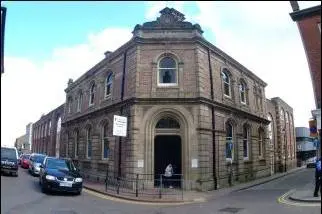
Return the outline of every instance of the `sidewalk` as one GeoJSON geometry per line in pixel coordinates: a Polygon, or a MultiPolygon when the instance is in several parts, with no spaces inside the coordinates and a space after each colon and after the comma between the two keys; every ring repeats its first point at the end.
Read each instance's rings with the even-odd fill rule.
{"type": "MultiPolygon", "coordinates": [[[[317,203],[321,203],[321,197],[319,194],[319,197],[313,197],[313,193],[315,186],[314,181],[311,181],[313,182],[306,185],[303,187],[296,189],[291,195],[290,193],[289,199],[294,200],[292,201],[306,202],[317,203]]],[[[318,193],[320,194],[320,192],[318,193]]]]}
{"type": "MultiPolygon", "coordinates": [[[[178,197],[178,195],[164,197],[160,199],[156,194],[147,195],[136,197],[132,194],[123,193],[117,194],[116,191],[110,190],[105,191],[105,183],[90,182],[85,180],[83,183],[84,188],[93,191],[107,195],[113,197],[136,201],[147,202],[169,203],[188,202],[201,202],[205,201],[209,199],[214,199],[233,192],[242,190],[265,183],[279,178],[298,171],[306,167],[299,167],[288,171],[289,172],[284,173],[277,173],[271,176],[259,179],[245,183],[237,184],[234,186],[206,192],[190,191],[184,191],[182,197],[178,197]]],[[[313,198],[312,187],[305,186],[304,188],[297,190],[291,194],[290,199],[295,200],[307,202],[321,202],[321,197],[313,198]]]]}

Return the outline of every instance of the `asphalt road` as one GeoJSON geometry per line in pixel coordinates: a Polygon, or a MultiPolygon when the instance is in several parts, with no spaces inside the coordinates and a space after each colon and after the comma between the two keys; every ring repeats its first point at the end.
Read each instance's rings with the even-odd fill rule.
{"type": "Polygon", "coordinates": [[[237,192],[233,192],[220,198],[211,199],[206,202],[182,205],[147,205],[128,202],[91,193],[83,189],[82,195],[78,196],[73,195],[51,194],[46,195],[42,193],[38,184],[38,177],[34,177],[28,174],[27,170],[19,168],[19,177],[1,176],[1,214],[85,214],[99,214],[103,213],[110,214],[229,214],[233,213],[242,214],[317,214],[321,213],[321,206],[312,206],[308,207],[300,203],[294,205],[280,204],[276,199],[291,189],[313,187],[314,169],[306,169],[259,186],[237,192]]]}

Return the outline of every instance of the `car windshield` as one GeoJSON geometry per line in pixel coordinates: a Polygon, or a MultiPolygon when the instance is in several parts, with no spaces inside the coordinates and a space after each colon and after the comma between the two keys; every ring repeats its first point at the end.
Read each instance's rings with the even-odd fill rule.
{"type": "Polygon", "coordinates": [[[47,166],[46,166],[47,168],[56,169],[66,169],[70,171],[72,171],[76,170],[76,169],[71,161],[67,160],[59,159],[48,159],[47,162],[47,166]]]}
{"type": "Polygon", "coordinates": [[[17,157],[16,150],[12,148],[1,148],[1,159],[17,159],[17,157]]]}
{"type": "Polygon", "coordinates": [[[46,156],[34,156],[33,159],[34,162],[38,163],[42,163],[45,157],[46,156]]]}

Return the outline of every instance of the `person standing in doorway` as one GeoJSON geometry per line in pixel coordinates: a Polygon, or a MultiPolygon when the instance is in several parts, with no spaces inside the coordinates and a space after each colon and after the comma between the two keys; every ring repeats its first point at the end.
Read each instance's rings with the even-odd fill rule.
{"type": "Polygon", "coordinates": [[[168,166],[166,167],[164,176],[166,177],[166,181],[167,185],[169,188],[173,188],[171,184],[171,178],[173,174],[173,169],[172,164],[168,164],[168,166]]]}
{"type": "Polygon", "coordinates": [[[314,197],[318,197],[318,192],[320,189],[320,195],[322,195],[321,184],[322,175],[321,164],[321,158],[320,158],[316,161],[315,174],[315,184],[314,197]]]}

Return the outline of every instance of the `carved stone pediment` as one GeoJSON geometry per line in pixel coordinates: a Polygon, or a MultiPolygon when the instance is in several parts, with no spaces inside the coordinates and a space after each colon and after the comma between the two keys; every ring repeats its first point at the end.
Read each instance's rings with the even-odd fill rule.
{"type": "Polygon", "coordinates": [[[142,25],[139,25],[139,24],[135,26],[134,31],[140,30],[141,29],[145,30],[162,29],[191,29],[189,30],[195,29],[199,31],[200,33],[204,33],[203,32],[199,24],[193,24],[189,22],[184,21],[185,19],[184,14],[183,14],[176,10],[175,9],[167,7],[160,11],[161,15],[162,16],[158,17],[156,21],[147,22],[142,25]]]}

